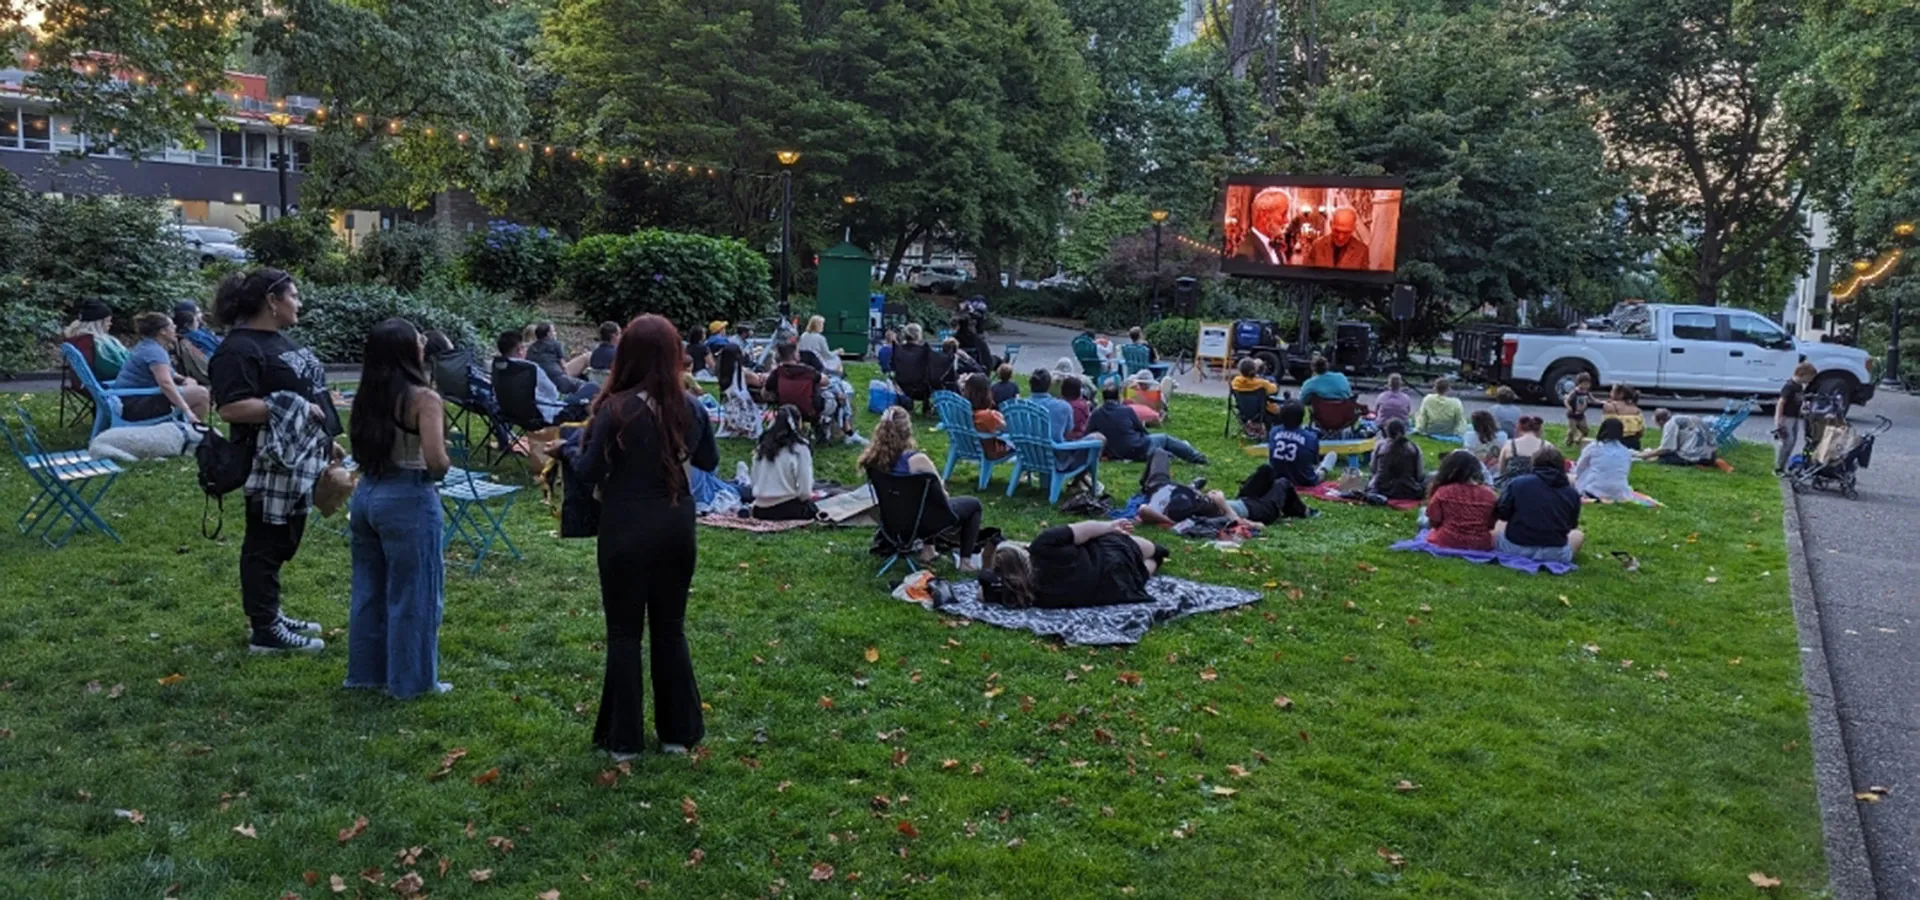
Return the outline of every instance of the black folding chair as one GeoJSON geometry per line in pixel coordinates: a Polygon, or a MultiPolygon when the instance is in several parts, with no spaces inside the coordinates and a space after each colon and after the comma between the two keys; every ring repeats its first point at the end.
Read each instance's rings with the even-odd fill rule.
{"type": "Polygon", "coordinates": [[[887,473],[870,473],[870,485],[876,497],[878,521],[872,553],[887,558],[875,577],[882,576],[897,562],[905,560],[910,572],[918,571],[916,556],[927,541],[956,526],[958,522],[947,502],[946,494],[938,475],[929,473],[898,475],[887,473]]]}
{"type": "Polygon", "coordinates": [[[1267,405],[1273,397],[1265,391],[1231,391],[1227,400],[1228,415],[1223,436],[1232,436],[1237,427],[1243,439],[1257,442],[1266,440],[1267,430],[1274,422],[1267,405]]]}
{"type": "Polygon", "coordinates": [[[474,361],[472,352],[464,348],[459,348],[432,358],[431,371],[437,392],[456,410],[451,423],[463,433],[469,431],[469,421],[476,402],[472,394],[469,382],[469,372],[474,361]]]}

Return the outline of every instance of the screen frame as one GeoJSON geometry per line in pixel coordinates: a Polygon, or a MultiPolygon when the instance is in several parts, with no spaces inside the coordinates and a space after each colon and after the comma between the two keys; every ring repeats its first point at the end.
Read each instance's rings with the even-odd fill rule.
{"type": "MultiPolygon", "coordinates": [[[[1395,247],[1395,269],[1390,271],[1360,271],[1319,267],[1293,266],[1279,268],[1245,260],[1237,260],[1227,255],[1224,227],[1219,248],[1221,271],[1229,276],[1284,281],[1346,282],[1389,286],[1395,282],[1399,260],[1398,247],[1395,247]]],[[[1405,219],[1405,179],[1397,176],[1325,176],[1284,174],[1248,175],[1227,176],[1220,189],[1223,204],[1229,188],[1243,185],[1257,189],[1271,187],[1312,187],[1398,190],[1402,192],[1401,210],[1403,227],[1405,219]]]]}

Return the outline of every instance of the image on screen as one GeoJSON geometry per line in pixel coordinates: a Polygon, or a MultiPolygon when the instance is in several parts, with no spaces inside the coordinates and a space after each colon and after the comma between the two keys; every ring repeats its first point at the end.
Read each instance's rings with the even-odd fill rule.
{"type": "Polygon", "coordinates": [[[1234,274],[1331,279],[1390,280],[1395,268],[1402,190],[1396,183],[1383,179],[1309,179],[1287,175],[1229,179],[1225,196],[1223,268],[1234,274]]]}

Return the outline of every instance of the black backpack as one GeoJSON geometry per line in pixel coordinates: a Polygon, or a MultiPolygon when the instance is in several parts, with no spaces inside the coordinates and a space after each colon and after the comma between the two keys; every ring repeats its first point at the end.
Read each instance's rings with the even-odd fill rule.
{"type": "Polygon", "coordinates": [[[250,473],[252,461],[252,449],[249,445],[228,440],[216,430],[205,425],[195,425],[201,438],[194,452],[198,469],[197,480],[205,495],[202,528],[203,536],[210,540],[217,540],[223,528],[224,495],[244,487],[250,473]],[[218,509],[211,532],[208,531],[209,510],[217,504],[218,509]]]}

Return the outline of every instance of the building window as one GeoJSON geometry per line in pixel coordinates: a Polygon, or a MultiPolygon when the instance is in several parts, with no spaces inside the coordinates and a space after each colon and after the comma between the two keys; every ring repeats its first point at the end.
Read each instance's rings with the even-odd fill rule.
{"type": "Polygon", "coordinates": [[[200,140],[200,146],[194,153],[192,161],[197,164],[211,166],[220,164],[219,154],[221,135],[216,130],[208,128],[201,128],[196,130],[200,140]]]}
{"type": "Polygon", "coordinates": [[[242,132],[245,140],[245,166],[252,168],[267,168],[269,164],[269,146],[270,136],[256,132],[242,132]]]}
{"type": "Polygon", "coordinates": [[[20,109],[11,107],[0,107],[0,148],[9,149],[17,149],[20,144],[20,124],[19,119],[20,109]]]}
{"type": "Polygon", "coordinates": [[[311,164],[311,146],[308,141],[292,141],[294,171],[306,172],[311,164]]]}
{"type": "Polygon", "coordinates": [[[227,167],[238,167],[244,165],[243,133],[235,131],[220,131],[218,137],[219,165],[227,167]]]}
{"type": "Polygon", "coordinates": [[[21,128],[24,140],[24,149],[34,151],[48,151],[52,149],[51,136],[51,120],[47,115],[23,112],[21,128]]]}
{"type": "Polygon", "coordinates": [[[53,149],[64,152],[80,150],[84,142],[83,136],[74,125],[72,117],[61,115],[52,116],[52,141],[53,149]]]}

